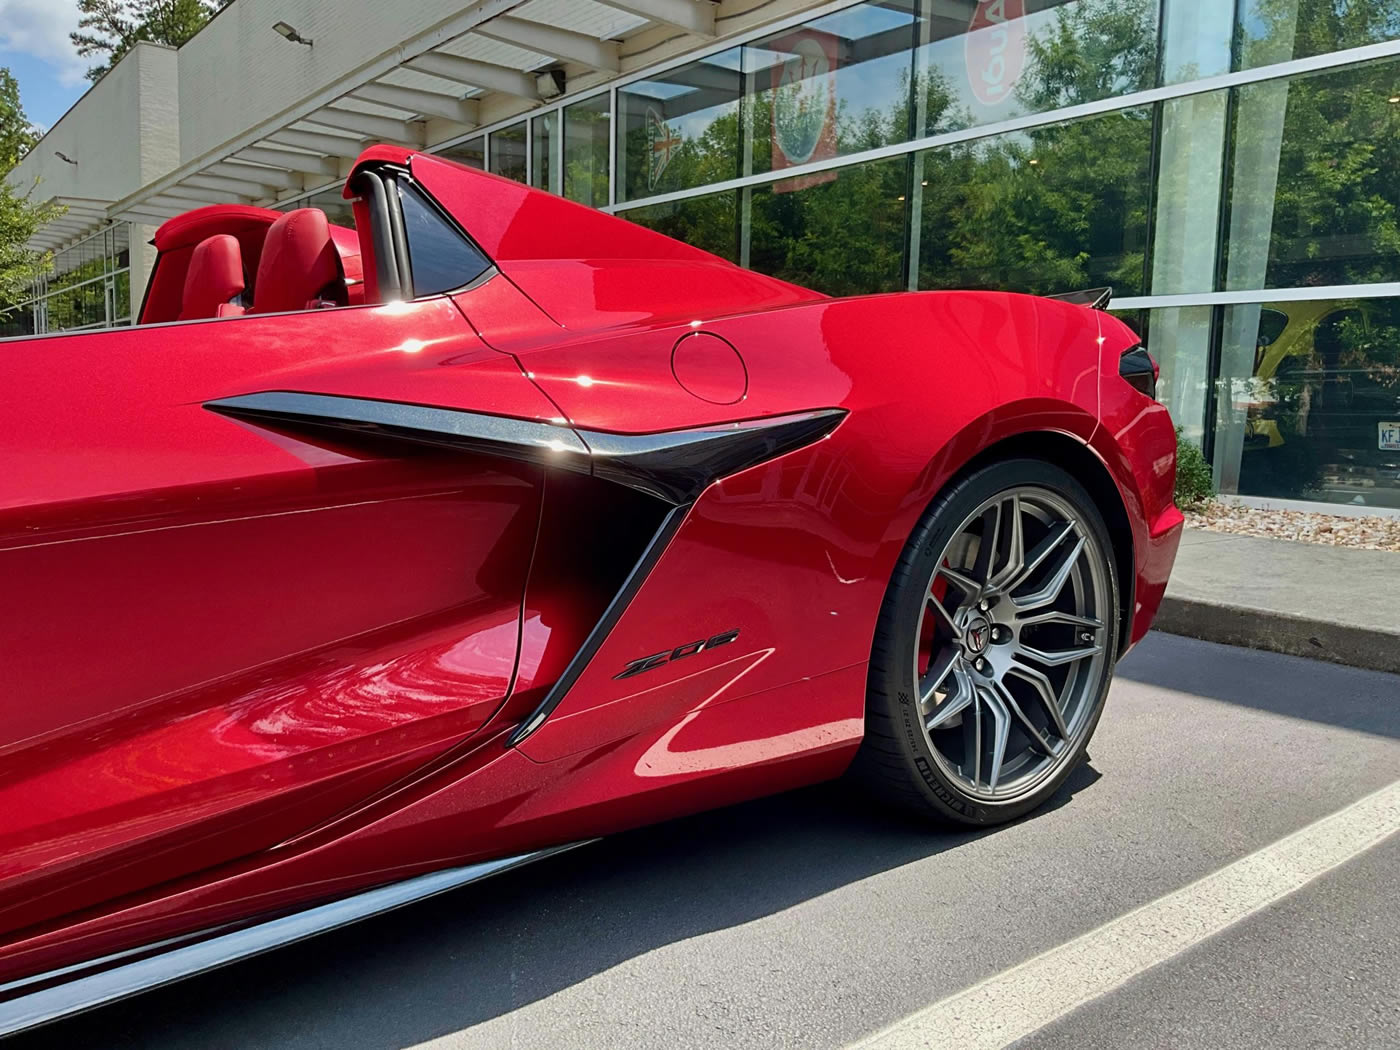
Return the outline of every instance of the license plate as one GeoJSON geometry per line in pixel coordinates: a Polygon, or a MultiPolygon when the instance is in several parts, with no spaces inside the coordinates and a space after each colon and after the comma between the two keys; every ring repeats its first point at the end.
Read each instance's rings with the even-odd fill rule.
{"type": "Polygon", "coordinates": [[[1379,449],[1386,450],[1400,451],[1400,422],[1382,422],[1378,424],[1379,433],[1378,444],[1379,449]]]}

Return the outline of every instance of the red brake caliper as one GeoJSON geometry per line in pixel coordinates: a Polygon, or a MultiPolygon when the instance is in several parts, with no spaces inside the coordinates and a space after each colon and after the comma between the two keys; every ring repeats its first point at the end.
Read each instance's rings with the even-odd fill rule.
{"type": "MultiPolygon", "coordinates": [[[[931,662],[935,646],[937,623],[937,614],[926,606],[922,613],[919,637],[917,665],[919,676],[926,674],[931,662]]],[[[931,595],[941,603],[945,603],[948,584],[946,579],[941,576],[936,577],[931,588],[931,595]]]]}

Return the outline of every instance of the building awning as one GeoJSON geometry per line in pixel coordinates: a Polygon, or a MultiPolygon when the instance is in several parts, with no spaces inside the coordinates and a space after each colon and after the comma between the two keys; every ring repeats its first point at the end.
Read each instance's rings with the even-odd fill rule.
{"type": "Polygon", "coordinates": [[[61,206],[66,210],[59,218],[39,229],[27,243],[29,249],[40,252],[52,251],[82,239],[100,230],[110,223],[109,212],[113,201],[89,198],[62,196],[50,197],[46,202],[61,206]]]}
{"type": "Polygon", "coordinates": [[[413,38],[394,45],[347,76],[106,208],[103,218],[155,224],[203,203],[269,203],[338,180],[367,143],[384,142],[422,150],[469,134],[475,129],[528,112],[559,94],[557,70],[564,76],[564,93],[573,96],[622,74],[629,54],[645,54],[649,63],[664,44],[663,54],[704,45],[716,36],[717,11],[728,5],[707,0],[479,0],[455,16],[413,38]]]}

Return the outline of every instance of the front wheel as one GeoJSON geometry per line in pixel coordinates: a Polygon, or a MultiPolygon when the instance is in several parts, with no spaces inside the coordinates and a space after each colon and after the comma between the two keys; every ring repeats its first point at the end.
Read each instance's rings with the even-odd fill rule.
{"type": "Polygon", "coordinates": [[[1102,516],[1086,490],[1067,472],[1040,460],[1018,459],[989,464],[956,483],[928,508],[903,552],[882,607],[870,665],[866,736],[852,770],[889,801],[956,823],[987,826],[1016,818],[1045,801],[1082,759],[1105,702],[1118,644],[1118,592],[1111,544],[1102,516]]]}

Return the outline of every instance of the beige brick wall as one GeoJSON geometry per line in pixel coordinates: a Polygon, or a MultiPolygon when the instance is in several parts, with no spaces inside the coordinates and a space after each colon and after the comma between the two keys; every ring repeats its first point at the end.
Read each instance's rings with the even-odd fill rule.
{"type": "Polygon", "coordinates": [[[346,2],[342,0],[240,0],[224,9],[217,18],[181,50],[179,84],[182,123],[180,133],[182,163],[197,158],[330,85],[401,43],[472,7],[478,0],[385,0],[379,3],[346,2]],[[284,41],[271,27],[284,20],[315,44],[310,48],[284,41]]]}
{"type": "Polygon", "coordinates": [[[140,44],[71,108],[12,172],[9,182],[26,188],[37,177],[40,181],[39,198],[58,196],[116,200],[133,193],[157,174],[178,164],[177,52],[167,47],[146,43],[140,44]],[[57,158],[59,152],[78,162],[75,166],[57,158]]]}

